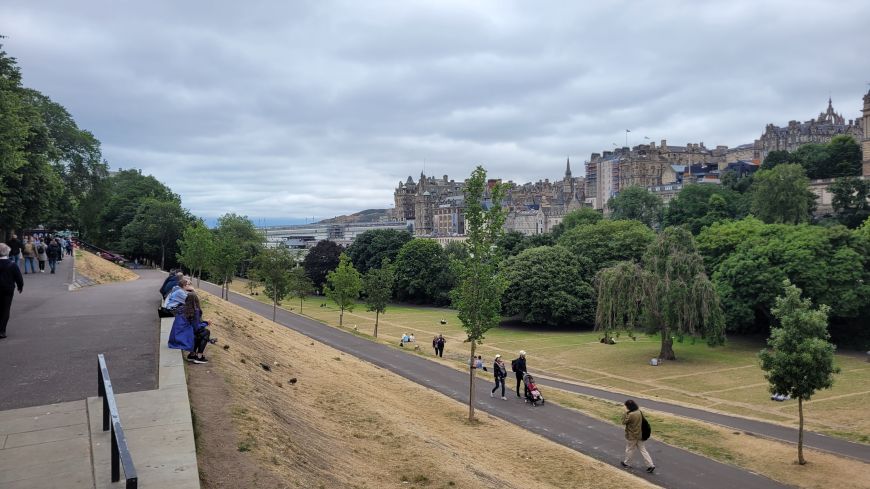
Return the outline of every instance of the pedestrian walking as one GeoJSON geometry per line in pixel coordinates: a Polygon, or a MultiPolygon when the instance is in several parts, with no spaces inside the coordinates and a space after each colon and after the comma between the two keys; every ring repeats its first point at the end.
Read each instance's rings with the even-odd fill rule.
{"type": "Polygon", "coordinates": [[[46,253],[51,274],[55,274],[56,267],[57,261],[60,260],[63,253],[62,248],[58,240],[59,239],[54,239],[48,244],[46,253]]]}
{"type": "Polygon", "coordinates": [[[21,251],[23,244],[18,238],[16,234],[13,233],[6,243],[10,248],[9,259],[17,265],[18,265],[21,251]]]}
{"type": "Polygon", "coordinates": [[[6,338],[6,330],[10,314],[11,305],[15,288],[17,287],[19,294],[23,291],[23,280],[20,269],[13,261],[9,259],[10,247],[4,243],[0,243],[0,339],[6,338]]]}
{"type": "Polygon", "coordinates": [[[517,397],[521,397],[520,390],[523,385],[523,379],[524,375],[527,371],[526,356],[526,352],[522,350],[519,353],[519,357],[511,362],[512,370],[515,374],[516,380],[516,393],[517,397]]]}
{"type": "Polygon", "coordinates": [[[649,436],[649,428],[645,434],[643,427],[645,420],[637,404],[634,400],[629,399],[625,401],[624,405],[626,410],[624,414],[622,422],[625,426],[625,435],[626,443],[625,456],[621,463],[623,467],[630,467],[629,462],[635,451],[639,450],[641,455],[647,466],[646,471],[650,473],[654,472],[655,466],[651,457],[645,447],[644,442],[649,436]]]}
{"type": "Polygon", "coordinates": [[[24,274],[28,274],[28,268],[30,269],[30,273],[36,273],[35,263],[36,251],[32,236],[26,237],[21,251],[24,263],[24,274]]]}
{"type": "Polygon", "coordinates": [[[38,239],[36,241],[36,257],[38,261],[39,269],[40,274],[45,272],[45,264],[48,259],[47,254],[47,247],[45,242],[38,239]]]}
{"type": "Polygon", "coordinates": [[[61,236],[60,236],[56,238],[60,251],[57,261],[62,261],[63,259],[64,252],[65,246],[65,239],[61,236]]]}
{"type": "Polygon", "coordinates": [[[442,334],[439,334],[434,341],[435,350],[438,357],[443,357],[444,348],[446,341],[442,334]]]}
{"type": "Polygon", "coordinates": [[[505,394],[505,380],[507,376],[506,366],[502,360],[500,354],[496,354],[493,365],[493,373],[495,385],[491,391],[491,397],[494,397],[496,390],[501,387],[501,400],[507,400],[505,394]]]}

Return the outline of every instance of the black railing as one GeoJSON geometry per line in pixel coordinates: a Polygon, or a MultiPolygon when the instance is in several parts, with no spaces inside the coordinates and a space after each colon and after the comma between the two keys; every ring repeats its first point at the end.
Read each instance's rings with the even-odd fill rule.
{"type": "Polygon", "coordinates": [[[123,464],[126,485],[126,489],[136,489],[138,485],[138,477],[127,444],[114,395],[111,382],[103,353],[98,355],[98,395],[103,398],[103,431],[111,430],[111,482],[118,482],[120,478],[120,469],[123,464]]]}

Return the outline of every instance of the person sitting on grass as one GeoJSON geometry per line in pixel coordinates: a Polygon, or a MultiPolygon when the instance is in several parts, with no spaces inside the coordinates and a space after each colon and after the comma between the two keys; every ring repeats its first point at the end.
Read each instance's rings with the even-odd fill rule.
{"type": "Polygon", "coordinates": [[[210,333],[207,322],[201,320],[202,312],[199,299],[196,293],[190,292],[186,297],[184,304],[179,309],[174,320],[168,343],[168,348],[177,349],[189,352],[186,360],[198,364],[208,363],[203,353],[210,339],[210,333]]]}

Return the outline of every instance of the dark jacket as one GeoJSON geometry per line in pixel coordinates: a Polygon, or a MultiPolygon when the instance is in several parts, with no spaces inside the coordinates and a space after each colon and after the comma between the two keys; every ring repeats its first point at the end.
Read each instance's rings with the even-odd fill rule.
{"type": "Polygon", "coordinates": [[[522,357],[519,357],[512,363],[515,368],[512,370],[517,374],[521,374],[527,371],[526,359],[522,357]]]}
{"type": "Polygon", "coordinates": [[[206,327],[208,325],[201,321],[201,311],[197,310],[194,321],[188,321],[183,313],[178,313],[175,317],[168,342],[168,347],[172,349],[178,349],[186,351],[193,351],[195,344],[195,337],[198,331],[206,327]]]}
{"type": "Polygon", "coordinates": [[[47,247],[47,255],[49,260],[57,260],[61,257],[62,251],[60,245],[56,241],[52,241],[47,247]]]}
{"type": "Polygon", "coordinates": [[[494,361],[493,366],[493,375],[498,378],[503,380],[507,375],[506,366],[505,368],[504,362],[499,363],[494,361]]]}
{"type": "Polygon", "coordinates": [[[20,294],[22,292],[24,283],[20,269],[14,262],[8,259],[2,259],[0,262],[0,293],[7,295],[12,295],[16,286],[20,294]]]}
{"type": "Polygon", "coordinates": [[[19,255],[21,251],[23,245],[21,241],[17,238],[10,238],[6,243],[11,249],[9,256],[12,257],[19,255]]]}
{"type": "Polygon", "coordinates": [[[165,298],[172,290],[176,286],[178,285],[178,280],[179,280],[177,276],[172,276],[165,282],[160,291],[162,296],[165,298]]]}

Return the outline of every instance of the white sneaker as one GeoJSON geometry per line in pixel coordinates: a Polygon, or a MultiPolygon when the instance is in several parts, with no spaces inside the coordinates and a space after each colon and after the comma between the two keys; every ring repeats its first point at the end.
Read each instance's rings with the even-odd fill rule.
{"type": "Polygon", "coordinates": [[[506,401],[508,399],[505,397],[503,395],[501,399],[506,401]]]}
{"type": "Polygon", "coordinates": [[[494,395],[491,391],[490,396],[492,399],[494,396],[494,395]]]}

